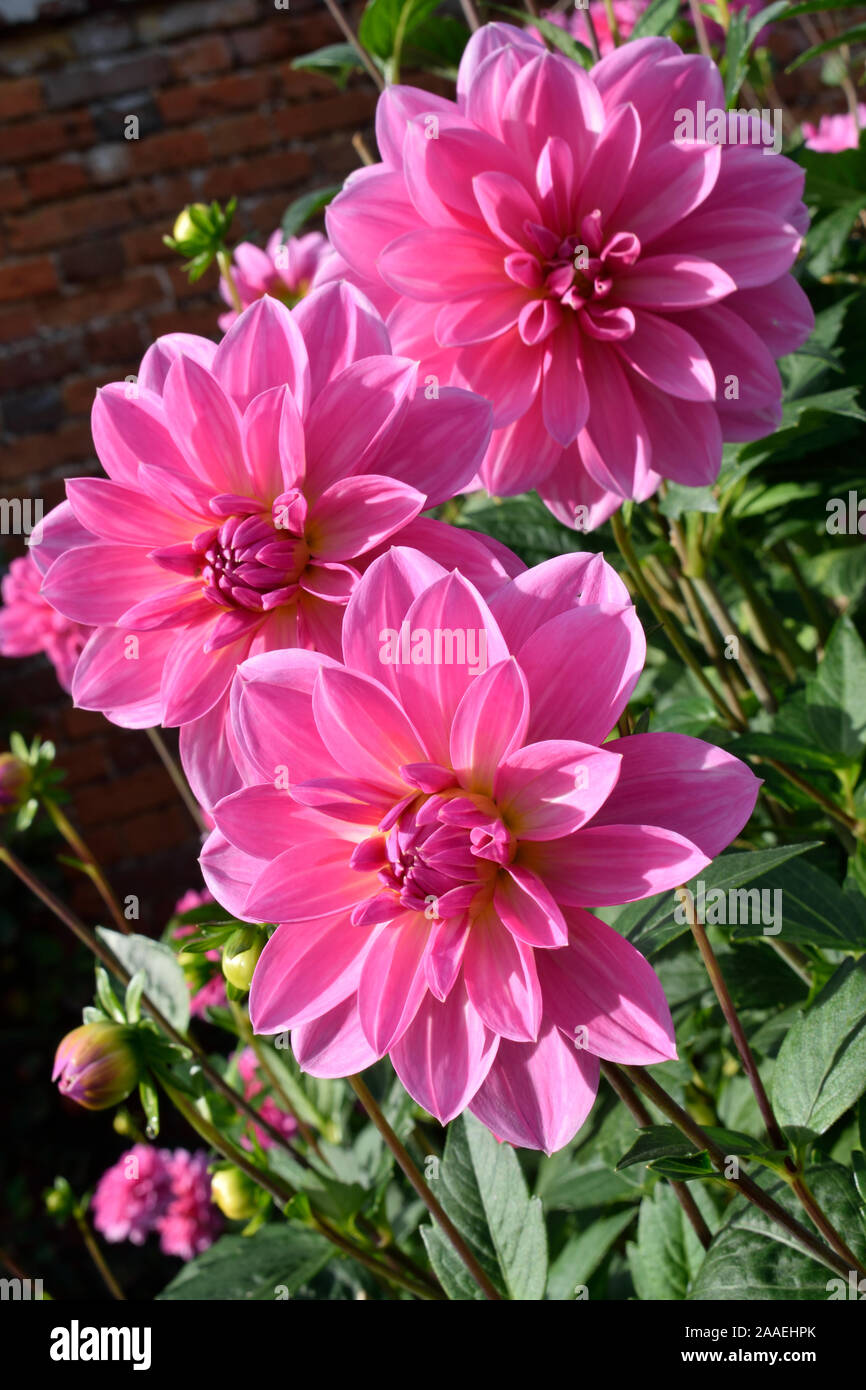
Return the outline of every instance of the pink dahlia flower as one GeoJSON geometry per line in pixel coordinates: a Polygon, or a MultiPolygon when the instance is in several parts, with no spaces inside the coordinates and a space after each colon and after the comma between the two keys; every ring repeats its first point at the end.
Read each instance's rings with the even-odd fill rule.
{"type": "Polygon", "coordinates": [[[802,129],[807,146],[811,149],[820,152],[834,153],[858,147],[861,131],[866,129],[866,103],[858,105],[858,118],[856,122],[850,112],[821,116],[817,126],[809,122],[803,122],[802,129]]]}
{"type": "Polygon", "coordinates": [[[7,657],[22,657],[44,652],[53,664],[59,683],[69,692],[76,662],[93,628],[70,620],[54,609],[40,593],[41,575],[31,552],[24,556],[13,559],[0,587],[3,603],[0,613],[0,654],[7,657]]]}
{"type": "Polygon", "coordinates": [[[94,1227],[111,1243],[127,1240],[136,1245],[142,1245],[166,1210],[171,1197],[170,1151],[155,1148],[146,1144],[136,1144],[102,1175],[95,1190],[92,1203],[94,1227]]]}
{"type": "MultiPolygon", "coordinates": [[[[596,525],[628,497],[647,498],[664,475],[686,485],[708,484],[718,475],[723,440],[751,440],[773,431],[781,418],[781,382],[774,360],[804,342],[814,321],[806,296],[789,274],[808,219],[801,199],[804,171],[756,143],[723,144],[686,136],[689,115],[697,138],[703,111],[726,112],[723,86],[716,65],[660,37],[629,41],[588,72],[509,25],[489,24],[474,33],[462,58],[456,103],[410,87],[389,86],[377,108],[377,139],[384,162],[353,174],[326,214],[331,240],[357,273],[379,276],[403,297],[387,319],[396,350],[422,358],[424,370],[477,391],[493,402],[495,431],[480,474],[489,492],[510,495],[534,486],[558,517],[571,525],[596,525]]],[[[747,118],[751,140],[771,134],[747,118]]]]}
{"type": "Polygon", "coordinates": [[[249,1010],[257,1033],[290,1029],[299,1066],[317,1076],[338,1077],[363,1069],[387,1053],[409,1094],[444,1123],[468,1106],[499,1138],[551,1152],[571,1139],[593,1104],[601,1058],[639,1065],[675,1056],[671,1018],[659,981],[644,957],[590,909],[642,898],[688,881],[732,840],[752,812],[759,783],[745,765],[715,746],[676,734],[643,734],[605,744],[638,678],[646,652],[643,632],[622,582],[598,555],[556,557],[506,584],[488,602],[460,572],[449,573],[416,551],[396,546],[370,566],[346,610],[342,665],[321,654],[285,650],[253,658],[241,670],[234,712],[236,734],[261,781],[220,802],[201,864],[215,895],[241,917],[280,923],[256,965],[249,1010]]]}
{"type": "Polygon", "coordinates": [[[490,407],[463,390],[431,386],[418,377],[418,362],[393,356],[382,320],[357,290],[338,282],[313,293],[293,311],[267,296],[245,311],[218,346],[205,339],[179,333],[158,340],[143,358],[137,389],[120,382],[100,390],[91,416],[95,445],[109,478],[69,479],[66,503],[43,522],[44,594],[63,615],[96,627],[78,662],[72,684],[73,700],[125,727],[180,726],[181,757],[195,793],[205,806],[239,784],[226,715],[238,662],[259,652],[295,645],[339,656],[342,614],[362,571],[381,547],[396,536],[462,568],[488,590],[506,577],[498,546],[418,514],[453,496],[473,477],[490,435],[490,407]]]}
{"type": "Polygon", "coordinates": [[[191,1153],[180,1148],[168,1156],[167,1167],[170,1185],[170,1198],[164,1213],[157,1219],[156,1228],[160,1235],[160,1247],[165,1254],[178,1256],[187,1261],[209,1248],[223,1224],[218,1210],[211,1200],[211,1181],[208,1169],[209,1159],[204,1152],[191,1153]]]}
{"type": "MultiPolygon", "coordinates": [[[[231,265],[232,277],[244,310],[267,293],[292,308],[309,292],[318,269],[333,253],[327,238],[315,231],[283,241],[283,232],[278,228],[269,237],[264,250],[252,243],[244,242],[234,248],[231,265]]],[[[238,317],[227,281],[223,276],[220,281],[220,294],[231,309],[220,317],[219,325],[225,332],[238,317]]]]}
{"type": "MultiPolygon", "coordinates": [[[[253,1047],[246,1047],[237,1056],[237,1065],[245,1098],[250,1101],[260,1094],[264,1088],[259,1073],[259,1066],[253,1047]]],[[[259,1108],[260,1115],[289,1140],[297,1133],[298,1127],[296,1118],[281,1108],[270,1095],[264,1097],[259,1108]]],[[[254,1126],[255,1139],[263,1149],[272,1148],[274,1141],[258,1126],[254,1126]]],[[[251,1148],[250,1140],[243,1140],[244,1147],[251,1148]]]]}
{"type": "MultiPolygon", "coordinates": [[[[590,40],[585,7],[570,9],[566,12],[542,11],[542,18],[569,32],[573,38],[587,46],[590,40]]],[[[604,0],[590,0],[588,8],[593,24],[601,56],[611,53],[615,46],[604,0]]],[[[625,40],[631,33],[640,16],[646,8],[648,0],[614,0],[613,9],[620,37],[625,40]]],[[[541,41],[542,37],[533,26],[527,31],[541,41]]]]}

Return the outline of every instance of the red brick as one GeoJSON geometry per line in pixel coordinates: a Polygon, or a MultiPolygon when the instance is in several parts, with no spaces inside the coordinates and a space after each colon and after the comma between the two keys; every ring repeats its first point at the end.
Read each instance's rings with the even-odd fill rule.
{"type": "Polygon", "coordinates": [[[25,177],[28,189],[35,200],[42,202],[65,197],[84,189],[88,183],[87,173],[79,158],[72,158],[44,161],[30,165],[25,171],[25,177]]]}
{"type": "Polygon", "coordinates": [[[330,130],[350,128],[367,122],[372,118],[376,103],[376,93],[359,88],[326,99],[283,108],[275,113],[274,119],[278,133],[283,139],[296,139],[330,130]]]}
{"type": "Polygon", "coordinates": [[[86,325],[103,319],[118,317],[150,305],[162,306],[167,298],[163,284],[153,271],[122,275],[112,284],[87,292],[73,292],[55,300],[44,309],[41,317],[43,326],[50,328],[81,324],[86,325]]]}
{"type": "Polygon", "coordinates": [[[69,415],[74,416],[89,415],[97,389],[112,382],[124,380],[127,375],[137,374],[139,363],[137,358],[117,367],[112,367],[96,374],[72,377],[64,385],[62,393],[63,402],[69,415]]]}
{"type": "Polygon", "coordinates": [[[133,220],[133,209],[125,192],[111,191],[58,204],[53,204],[10,221],[10,247],[15,250],[35,249],[68,243],[84,234],[121,227],[133,220]]]}
{"type": "Polygon", "coordinates": [[[207,161],[209,154],[209,140],[201,129],[164,132],[140,141],[131,146],[132,173],[138,178],[182,168],[194,168],[207,161]]]}
{"type": "MultiPolygon", "coordinates": [[[[123,783],[124,813],[137,813],[150,811],[156,807],[174,808],[172,802],[176,794],[167,773],[160,763],[144,766],[126,774],[123,783]]],[[[93,826],[116,820],[116,808],[112,797],[103,783],[82,789],[76,799],[74,813],[76,821],[84,827],[93,826]]]]}
{"type": "Polygon", "coordinates": [[[0,86],[0,120],[7,120],[34,114],[43,108],[41,81],[33,76],[5,82],[0,86]]]}
{"type": "Polygon", "coordinates": [[[196,310],[176,310],[152,315],[149,320],[149,335],[155,337],[174,332],[184,332],[214,337],[218,334],[217,318],[220,311],[220,304],[216,302],[211,306],[196,310]]]}
{"type": "Polygon", "coordinates": [[[149,183],[143,182],[132,185],[129,192],[135,218],[151,220],[161,215],[166,217],[164,232],[169,233],[177,215],[187,203],[192,200],[194,191],[192,181],[188,174],[156,179],[149,183]]]}
{"type": "Polygon", "coordinates": [[[0,211],[14,210],[22,207],[26,202],[26,195],[17,174],[11,171],[0,172],[0,211]]]}
{"type": "Polygon", "coordinates": [[[273,69],[230,74],[213,81],[172,87],[156,94],[156,102],[163,119],[168,124],[183,124],[212,115],[217,110],[243,110],[256,107],[271,97],[280,94],[281,83],[278,71],[273,69]]]}
{"type": "Polygon", "coordinates": [[[28,161],[38,156],[88,145],[94,140],[94,130],[90,112],[85,107],[44,117],[11,127],[7,133],[5,157],[8,162],[19,162],[28,161]]]}
{"type": "Polygon", "coordinates": [[[148,344],[142,325],[134,320],[110,323],[103,328],[89,332],[85,339],[87,359],[95,365],[108,365],[125,360],[131,355],[142,354],[148,344]]]}
{"type": "MultiPolygon", "coordinates": [[[[32,307],[17,306],[0,314],[0,343],[5,343],[24,340],[35,335],[38,329],[38,323],[36,315],[32,307]]],[[[4,366],[0,364],[0,373],[4,372],[4,366]]]]}
{"type": "Polygon", "coordinates": [[[273,145],[276,139],[276,133],[274,117],[256,112],[212,122],[208,127],[206,145],[211,157],[222,157],[243,153],[273,145]]]}
{"type": "Polygon", "coordinates": [[[174,260],[177,254],[164,244],[162,238],[167,232],[167,222],[164,220],[151,226],[137,228],[124,234],[122,240],[123,251],[126,262],[130,265],[174,260]]]}
{"type": "Polygon", "coordinates": [[[195,39],[178,46],[171,51],[171,69],[174,79],[181,79],[205,73],[224,70],[231,66],[232,56],[229,46],[221,35],[212,35],[195,39]]]}
{"type": "Polygon", "coordinates": [[[9,301],[32,298],[49,293],[57,288],[57,278],[54,264],[47,256],[31,260],[19,262],[0,267],[0,301],[9,301]]]}
{"type": "Polygon", "coordinates": [[[280,79],[281,93],[285,101],[298,102],[320,94],[324,96],[333,95],[335,90],[334,84],[327,76],[302,69],[295,69],[287,62],[280,67],[280,79]]]}
{"type": "Polygon", "coordinates": [[[175,299],[182,301],[198,295],[218,293],[219,272],[215,264],[212,264],[200,279],[191,283],[181,263],[177,262],[168,268],[167,273],[169,277],[175,299]]]}
{"type": "Polygon", "coordinates": [[[233,32],[230,36],[232,46],[242,66],[251,66],[296,54],[307,53],[327,44],[340,41],[342,37],[333,20],[325,13],[313,15],[300,20],[285,12],[281,17],[267,23],[233,32]]]}
{"type": "Polygon", "coordinates": [[[72,463],[81,464],[92,456],[93,450],[89,422],[81,421],[62,426],[57,432],[30,436],[17,442],[15,448],[5,450],[0,457],[0,474],[11,479],[24,479],[35,473],[47,472],[57,466],[72,463]]]}
{"type": "Polygon", "coordinates": [[[312,163],[308,155],[302,152],[282,150],[247,160],[240,160],[228,165],[221,165],[209,171],[202,186],[202,196],[206,199],[227,200],[232,194],[243,195],[264,189],[286,187],[308,176],[312,170],[312,163]]]}

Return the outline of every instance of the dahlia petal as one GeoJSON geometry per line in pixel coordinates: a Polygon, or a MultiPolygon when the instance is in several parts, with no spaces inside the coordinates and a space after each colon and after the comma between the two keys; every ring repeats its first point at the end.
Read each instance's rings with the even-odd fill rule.
{"type": "Polygon", "coordinates": [[[348,561],[380,544],[419,514],[427,504],[425,494],[407,484],[377,473],[365,473],[359,476],[337,479],[318,496],[308,515],[305,531],[307,543],[316,560],[333,561],[348,561]]]}
{"type": "Polygon", "coordinates": [[[603,906],[635,901],[683,884],[707,865],[711,857],[703,853],[690,839],[671,830],[650,824],[588,825],[562,841],[526,843],[521,847],[521,861],[538,874],[560,904],[572,906],[603,906]]]}
{"type": "Polygon", "coordinates": [[[44,579],[41,591],[44,598],[61,613],[75,621],[92,626],[114,624],[126,610],[146,593],[160,590],[167,576],[140,548],[118,543],[96,541],[92,544],[66,551],[52,564],[44,579]]]}
{"type": "Polygon", "coordinates": [[[771,284],[760,286],[732,296],[727,306],[749,325],[762,341],[772,356],[781,357],[793,351],[807,341],[814,328],[814,313],[806,293],[792,275],[786,274],[771,284]]]}
{"type": "Polygon", "coordinates": [[[446,348],[459,348],[470,344],[488,341],[515,327],[526,304],[526,290],[515,286],[492,290],[486,290],[474,297],[466,298],[442,305],[435,318],[435,334],[437,342],[446,348]]]}
{"type": "Polygon", "coordinates": [[[533,169],[551,130],[561,130],[574,155],[575,167],[579,169],[585,166],[604,123],[604,109],[594,82],[579,66],[559,54],[542,51],[526,63],[511,85],[505,98],[502,116],[503,136],[522,159],[526,160],[533,169]],[[570,117],[563,128],[562,111],[568,111],[570,117]]]}
{"type": "Polygon", "coordinates": [[[188,472],[188,466],[168,427],[162,402],[156,395],[138,388],[137,394],[128,395],[125,383],[113,383],[97,391],[91,413],[91,426],[96,452],[106,472],[115,480],[136,485],[139,463],[157,463],[180,472],[188,472]]]}
{"type": "Polygon", "coordinates": [[[545,1017],[551,1018],[569,1039],[585,1029],[578,1041],[587,1051],[606,1060],[631,1065],[650,1065],[677,1057],[672,1019],[661,983],[646,959],[622,936],[588,912],[568,908],[569,943],[560,950],[542,953],[537,961],[544,1002],[545,1017]]]}
{"type": "Polygon", "coordinates": [[[343,658],[347,666],[376,680],[395,696],[399,693],[394,666],[381,660],[379,644],[391,633],[396,635],[414,599],[445,573],[443,568],[421,551],[393,545],[372,563],[365,574],[364,583],[356,589],[346,609],[343,625],[343,658]],[[377,637],[377,643],[371,642],[371,633],[377,637]]]}
{"type": "Polygon", "coordinates": [[[721,146],[670,142],[650,149],[644,139],[616,213],[618,224],[638,237],[645,251],[654,243],[666,250],[667,235],[707,199],[718,178],[721,164],[721,146]]]}
{"type": "MultiPolygon", "coordinates": [[[[606,521],[621,504],[623,498],[596,483],[583,464],[577,444],[563,451],[557,464],[538,485],[538,491],[544,503],[557,519],[566,525],[584,532],[591,531],[606,521]]],[[[700,408],[713,410],[710,406],[700,408]]]]}
{"type": "Polygon", "coordinates": [[[68,550],[84,545],[92,544],[95,538],[77,519],[68,501],[63,501],[34,525],[28,540],[30,553],[38,571],[44,576],[56,558],[68,550]]]}
{"type": "Polygon", "coordinates": [[[245,914],[261,921],[294,921],[301,918],[318,919],[340,914],[348,932],[348,915],[352,907],[369,892],[369,886],[377,881],[350,868],[351,842],[336,838],[332,828],[330,838],[305,839],[271,858],[251,888],[245,904],[245,914]]]}
{"type": "MultiPolygon", "coordinates": [[[[621,271],[617,279],[617,294],[632,307],[643,307],[655,310],[674,310],[709,305],[734,292],[738,285],[730,274],[712,259],[694,255],[685,249],[680,253],[643,256],[634,265],[621,271]]],[[[694,249],[694,243],[689,241],[689,248],[694,249]]]]}
{"type": "Polygon", "coordinates": [[[339,775],[340,769],[327,751],[315,724],[312,708],[312,692],[319,669],[324,665],[333,663],[323,653],[293,649],[254,657],[240,667],[232,692],[232,715],[234,728],[240,747],[265,780],[272,781],[282,773],[290,784],[320,775],[339,775]]]}
{"type": "Polygon", "coordinates": [[[309,358],[311,399],[315,398],[326,384],[353,362],[365,357],[386,355],[392,350],[387,329],[373,306],[361,291],[343,280],[326,286],[305,296],[291,315],[304,340],[309,358]]]}
{"type": "Polygon", "coordinates": [[[545,427],[563,449],[571,444],[587,421],[590,409],[590,399],[580,366],[577,328],[572,319],[566,319],[557,330],[546,346],[542,392],[543,414],[545,427]]]}
{"type": "Polygon", "coordinates": [[[523,1042],[536,1040],[541,1023],[542,1001],[532,950],[504,927],[492,909],[488,909],[473,919],[463,958],[463,972],[468,997],[484,1024],[500,1036],[523,1042]]]}
{"type": "Polygon", "coordinates": [[[496,170],[477,174],[472,180],[472,186],[477,204],[488,228],[505,246],[517,250],[534,250],[534,244],[525,229],[526,222],[541,223],[541,213],[537,204],[523,185],[514,177],[496,170]]]}
{"type": "Polygon", "coordinates": [[[746,764],[712,743],[678,734],[661,732],[620,738],[613,746],[621,758],[619,781],[594,819],[594,825],[637,823],[661,824],[693,841],[709,858],[714,858],[737,836],[752,814],[761,783],[746,764]]]}
{"type": "Polygon", "coordinates": [[[693,213],[682,225],[669,230],[664,237],[665,248],[672,252],[695,253],[718,265],[740,289],[762,285],[777,279],[788,271],[795,260],[802,240],[800,233],[789,223],[781,220],[776,214],[750,207],[746,216],[741,205],[733,208],[712,207],[693,213]]]}
{"type": "Polygon", "coordinates": [[[213,812],[216,827],[233,846],[252,857],[259,856],[266,845],[268,857],[272,858],[300,844],[312,841],[321,842],[333,829],[327,819],[295,803],[286,791],[267,783],[254,786],[247,786],[220,800],[213,812]]]}
{"type": "Polygon", "coordinates": [[[650,440],[654,468],[662,475],[686,486],[707,486],[716,481],[722,458],[722,430],[715,404],[705,401],[685,401],[669,394],[648,381],[633,377],[630,383],[632,394],[650,440]]]}
{"type": "Polygon", "coordinates": [[[628,101],[608,115],[582,180],[581,192],[588,206],[599,210],[606,222],[616,211],[625,191],[640,148],[642,129],[640,119],[634,106],[628,101]]]}
{"type": "MultiPolygon", "coordinates": [[[[486,490],[493,496],[509,496],[516,495],[538,484],[552,471],[561,455],[561,447],[547,429],[544,420],[542,398],[537,394],[522,415],[511,423],[493,431],[489,447],[480,470],[480,477],[486,490]]],[[[543,364],[545,350],[542,345],[541,351],[543,364]]]]}
{"type": "Polygon", "coordinates": [[[522,65],[538,54],[542,47],[537,40],[522,27],[500,22],[492,22],[483,25],[472,34],[464,50],[458,69],[457,92],[459,101],[470,101],[479,71],[483,64],[496,53],[501,57],[514,55],[522,65]]]}
{"type": "Polygon", "coordinates": [[[492,402],[494,414],[494,427],[498,429],[515,421],[527,411],[536,397],[540,385],[544,355],[544,346],[527,346],[513,329],[488,342],[470,344],[459,350],[457,361],[460,374],[469,388],[492,402]]]}
{"type": "Polygon", "coordinates": [[[305,472],[305,443],[303,426],[296,403],[288,386],[283,385],[268,389],[252,399],[245,410],[242,425],[244,455],[249,471],[253,491],[264,500],[272,501],[286,489],[298,485],[305,472]]]}
{"type": "Polygon", "coordinates": [[[327,383],[311,406],[306,424],[307,480],[306,496],[311,501],[337,479],[372,470],[391,432],[400,422],[415,389],[418,364],[407,359],[390,357],[365,357],[350,365],[327,383]]]}
{"type": "Polygon", "coordinates": [[[214,807],[217,802],[238,790],[242,784],[239,766],[246,768],[240,757],[231,726],[228,693],[203,716],[182,726],[179,735],[179,751],[183,769],[194,795],[200,804],[207,809],[214,807]]]}
{"type": "Polygon", "coordinates": [[[74,703],[78,708],[99,710],[122,727],[147,728],[161,724],[163,709],[159,686],[166,653],[176,634],[172,631],[158,630],[144,634],[125,634],[121,629],[97,628],[84,647],[75,669],[71,691],[74,703]]]}
{"type": "Polygon", "coordinates": [[[174,544],[185,539],[191,539],[201,527],[188,517],[181,516],[145,497],[139,490],[110,479],[94,478],[69,478],[66,485],[68,498],[73,511],[80,523],[96,536],[111,541],[139,547],[174,544]]]}
{"type": "Polygon", "coordinates": [[[313,691],[313,712],[320,735],[335,762],[348,773],[375,786],[393,790],[398,796],[406,792],[398,771],[401,765],[424,760],[424,751],[405,712],[384,687],[369,677],[334,666],[321,669],[313,691]]]}
{"type": "Polygon", "coordinates": [[[509,288],[509,282],[504,270],[502,248],[492,238],[467,229],[449,226],[446,237],[438,228],[424,227],[401,236],[392,241],[379,256],[378,272],[388,286],[414,299],[434,303],[476,293],[481,289],[509,288]]]}
{"type": "Polygon", "coordinates": [[[244,905],[251,886],[264,866],[264,861],[245,854],[232,845],[218,830],[214,830],[207,838],[199,861],[205,883],[218,904],[235,916],[244,921],[244,905]]]}
{"type": "Polygon", "coordinates": [[[161,691],[163,703],[163,723],[168,727],[182,724],[206,714],[225,692],[233,678],[237,665],[249,654],[250,632],[243,632],[236,640],[212,652],[206,652],[205,647],[214,623],[207,616],[204,621],[195,621],[179,632],[174,630],[174,640],[166,655],[162,674],[161,691]]]}
{"type": "Polygon", "coordinates": [[[535,1043],[528,1046],[503,1039],[485,1080],[471,1101],[469,1109],[499,1139],[517,1146],[542,1150],[549,1155],[564,1147],[574,1136],[587,1118],[596,1097],[599,1074],[598,1060],[592,1055],[576,1050],[553,1025],[546,1023],[535,1043]]]}
{"type": "Polygon", "coordinates": [[[357,272],[375,282],[379,281],[378,257],[389,244],[418,228],[421,220],[409,197],[402,174],[380,166],[373,166],[354,173],[326,210],[326,228],[332,244],[357,272]]]}
{"type": "Polygon", "coordinates": [[[210,369],[218,346],[209,339],[186,333],[172,333],[158,338],[145,352],[138,373],[139,388],[161,395],[170,367],[179,356],[191,357],[206,369],[210,369]]]}
{"type": "Polygon", "coordinates": [[[250,482],[243,467],[243,454],[238,410],[214,376],[190,358],[180,357],[173,364],[166,379],[163,397],[167,419],[171,420],[174,435],[191,470],[218,493],[249,493],[250,482]]]}
{"type": "Polygon", "coordinates": [[[309,355],[300,328],[288,308],[270,295],[264,295],[241,313],[220,343],[213,361],[212,371],[223,390],[242,413],[253,398],[274,387],[287,385],[302,416],[305,411],[310,389],[309,355]]]}
{"type": "Polygon", "coordinates": [[[398,84],[393,84],[386,87],[377,105],[375,122],[376,142],[382,158],[387,165],[398,168],[402,163],[402,150],[408,124],[413,118],[430,113],[451,114],[454,104],[429,92],[398,84]]]}
{"type": "Polygon", "coordinates": [[[324,1014],[296,1027],[291,1038],[293,1052],[301,1069],[311,1075],[324,1078],[340,1078],[361,1072],[378,1060],[379,1056],[369,1044],[361,1026],[356,999],[350,996],[324,1014]]]}
{"type": "Polygon", "coordinates": [[[377,928],[371,940],[360,976],[357,999],[362,1029],[371,1047],[381,1055],[390,1049],[403,1035],[416,1014],[427,991],[424,963],[429,947],[430,925],[421,913],[404,913],[394,921],[377,928]]]}
{"type": "Polygon", "coordinates": [[[624,496],[631,496],[652,461],[649,437],[630,390],[628,378],[619,361],[616,349],[595,343],[585,336],[582,343],[582,359],[590,402],[590,416],[578,439],[581,455],[590,474],[597,483],[624,496]]]}
{"type": "Polygon", "coordinates": [[[661,390],[681,399],[712,402],[716,395],[716,380],[708,358],[698,341],[676,323],[646,310],[639,310],[635,315],[635,332],[630,338],[618,344],[618,352],[631,368],[661,390]]]}
{"type": "Polygon", "coordinates": [[[618,744],[610,750],[568,740],[550,740],[532,743],[505,754],[500,760],[493,789],[495,798],[508,827],[519,840],[553,840],[572,833],[598,812],[612,792],[620,774],[618,744]]]}
{"type": "Polygon", "coordinates": [[[453,988],[442,1003],[428,993],[411,1024],[391,1052],[391,1060],[402,1083],[411,1096],[445,1125],[465,1108],[487,1075],[499,1044],[498,1036],[486,1028],[460,985],[453,988]]]}
{"type": "Polygon", "coordinates": [[[489,794],[493,789],[497,768],[502,760],[523,742],[529,718],[529,701],[526,680],[514,658],[510,658],[477,675],[463,696],[456,710],[450,736],[451,765],[465,788],[489,794]]]}
{"type": "Polygon", "coordinates": [[[429,945],[424,964],[428,988],[438,1001],[443,1002],[455,984],[461,969],[465,947],[471,927],[471,920],[468,914],[433,919],[429,945]]]}
{"type": "Polygon", "coordinates": [[[631,603],[629,592],[614,568],[606,562],[601,554],[580,552],[554,557],[524,571],[498,590],[488,602],[511,651],[517,652],[540,625],[578,606],[605,604],[622,607],[631,603]]]}
{"type": "Polygon", "coordinates": [[[499,874],[496,881],[493,904],[495,911],[503,925],[520,941],[531,947],[544,949],[562,946],[568,941],[567,927],[561,910],[552,895],[538,876],[516,863],[512,863],[505,872],[499,874]]]}
{"type": "Polygon", "coordinates": [[[426,507],[437,506],[464,490],[471,482],[489,441],[492,424],[492,412],[489,403],[473,393],[452,387],[439,387],[437,396],[431,399],[420,389],[408,403],[401,420],[389,433],[377,460],[377,471],[418,487],[426,494],[426,507]]]}
{"type": "Polygon", "coordinates": [[[347,999],[356,989],[370,935],[366,930],[349,926],[343,913],[280,925],[265,947],[256,966],[249,997],[250,1019],[255,1032],[268,1035],[291,1029],[320,1017],[347,999]]]}
{"type": "Polygon", "coordinates": [[[529,684],[531,713],[528,736],[533,743],[551,737],[573,739],[585,744],[600,745],[611,731],[630,697],[642,669],[647,654],[644,633],[633,606],[617,607],[606,604],[581,606],[543,623],[518,651],[517,656],[529,684]],[[592,683],[585,680],[587,670],[593,673],[592,683]]]}

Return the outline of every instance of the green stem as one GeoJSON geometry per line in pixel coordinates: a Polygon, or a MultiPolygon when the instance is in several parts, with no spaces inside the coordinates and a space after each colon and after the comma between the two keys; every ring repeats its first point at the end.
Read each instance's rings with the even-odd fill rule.
{"type": "Polygon", "coordinates": [[[412,1186],[444,1233],[465,1266],[488,1300],[500,1301],[501,1297],[422,1177],[405,1147],[389,1124],[362,1077],[358,1074],[348,1077],[349,1083],[412,1186]]]}
{"type": "Polygon", "coordinates": [[[102,1279],[114,1300],[121,1301],[126,1301],[126,1296],[111,1271],[103,1255],[84,1215],[80,1210],[76,1209],[74,1213],[74,1219],[83,1241],[102,1279]]]}
{"type": "Polygon", "coordinates": [[[231,266],[231,255],[225,247],[221,247],[216,254],[217,263],[228,288],[234,309],[238,315],[243,312],[243,306],[234,278],[231,266]]]}
{"type": "MultiPolygon", "coordinates": [[[[632,1115],[639,1127],[644,1128],[652,1124],[652,1118],[649,1112],[629,1084],[619,1068],[615,1064],[602,1060],[600,1064],[602,1072],[620,1099],[632,1115]]],[[[707,1251],[712,1241],[712,1234],[689,1189],[687,1183],[672,1179],[667,1179],[677,1199],[703,1248],[707,1251]]]]}
{"type": "Polygon", "coordinates": [[[643,1068],[622,1065],[622,1069],[632,1082],[695,1146],[698,1151],[706,1151],[721,1180],[733,1191],[761,1210],[795,1238],[805,1251],[835,1273],[846,1279],[851,1268],[860,1269],[859,1263],[842,1256],[819,1241],[778,1203],[746,1174],[741,1172],[737,1178],[728,1178],[725,1173],[728,1157],[694,1119],[668,1095],[663,1089],[643,1068]]]}
{"type": "Polygon", "coordinates": [[[73,850],[81,865],[82,871],[90,878],[108,909],[115,924],[123,933],[129,934],[131,930],[128,922],[124,917],[118,901],[94,856],[85,842],[69,821],[57,803],[47,796],[42,796],[42,803],[55,827],[73,850]]]}
{"type": "Polygon", "coordinates": [[[146,732],[152,744],[197,827],[203,833],[207,833],[209,828],[206,823],[200,807],[183,774],[165,743],[158,728],[148,728],[146,732]]]}
{"type": "Polygon", "coordinates": [[[343,14],[336,0],[325,0],[326,7],[346,39],[354,49],[361,63],[380,92],[384,90],[385,85],[382,77],[372,60],[343,14]]]}
{"type": "MultiPolygon", "coordinates": [[[[257,1166],[246,1152],[237,1147],[203,1117],[192,1103],[168,1084],[164,1077],[159,1077],[170,1100],[199,1136],[225,1158],[236,1166],[273,1198],[281,1211],[296,1194],[292,1188],[279,1176],[257,1166]]],[[[338,1248],[368,1268],[379,1278],[389,1280],[420,1298],[427,1300],[439,1297],[435,1292],[406,1275],[403,1271],[384,1265],[372,1255],[336,1230],[311,1208],[311,1220],[314,1227],[338,1248]]]]}
{"type": "Polygon", "coordinates": [[[615,13],[613,0],[604,0],[604,5],[613,43],[615,47],[621,46],[622,40],[615,13]]]}
{"type": "Polygon", "coordinates": [[[245,1043],[252,1047],[256,1057],[287,1113],[295,1120],[300,1134],[311,1149],[321,1156],[314,1133],[298,1114],[284,1088],[259,1038],[253,1033],[245,1010],[233,1001],[231,1009],[238,1030],[245,1043]]]}

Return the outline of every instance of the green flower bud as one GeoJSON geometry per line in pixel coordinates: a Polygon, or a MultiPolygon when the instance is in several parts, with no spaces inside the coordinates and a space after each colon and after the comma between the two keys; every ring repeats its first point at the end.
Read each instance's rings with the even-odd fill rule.
{"type": "Polygon", "coordinates": [[[247,1220],[253,1216],[257,1210],[256,1187],[250,1178],[236,1167],[220,1169],[211,1176],[211,1199],[229,1220],[247,1220]]]}
{"type": "Polygon", "coordinates": [[[207,237],[194,222],[191,215],[191,209],[209,219],[209,209],[205,204],[197,203],[185,207],[178,216],[174,225],[172,235],[177,242],[182,243],[193,240],[203,240],[207,237]]]}
{"type": "Polygon", "coordinates": [[[244,992],[249,990],[256,964],[265,944],[261,930],[252,926],[244,926],[235,931],[224,946],[222,968],[225,979],[238,990],[244,992]]]}
{"type": "Polygon", "coordinates": [[[12,813],[20,809],[28,799],[32,778],[31,768],[13,753],[2,753],[0,757],[0,814],[12,813]]]}

